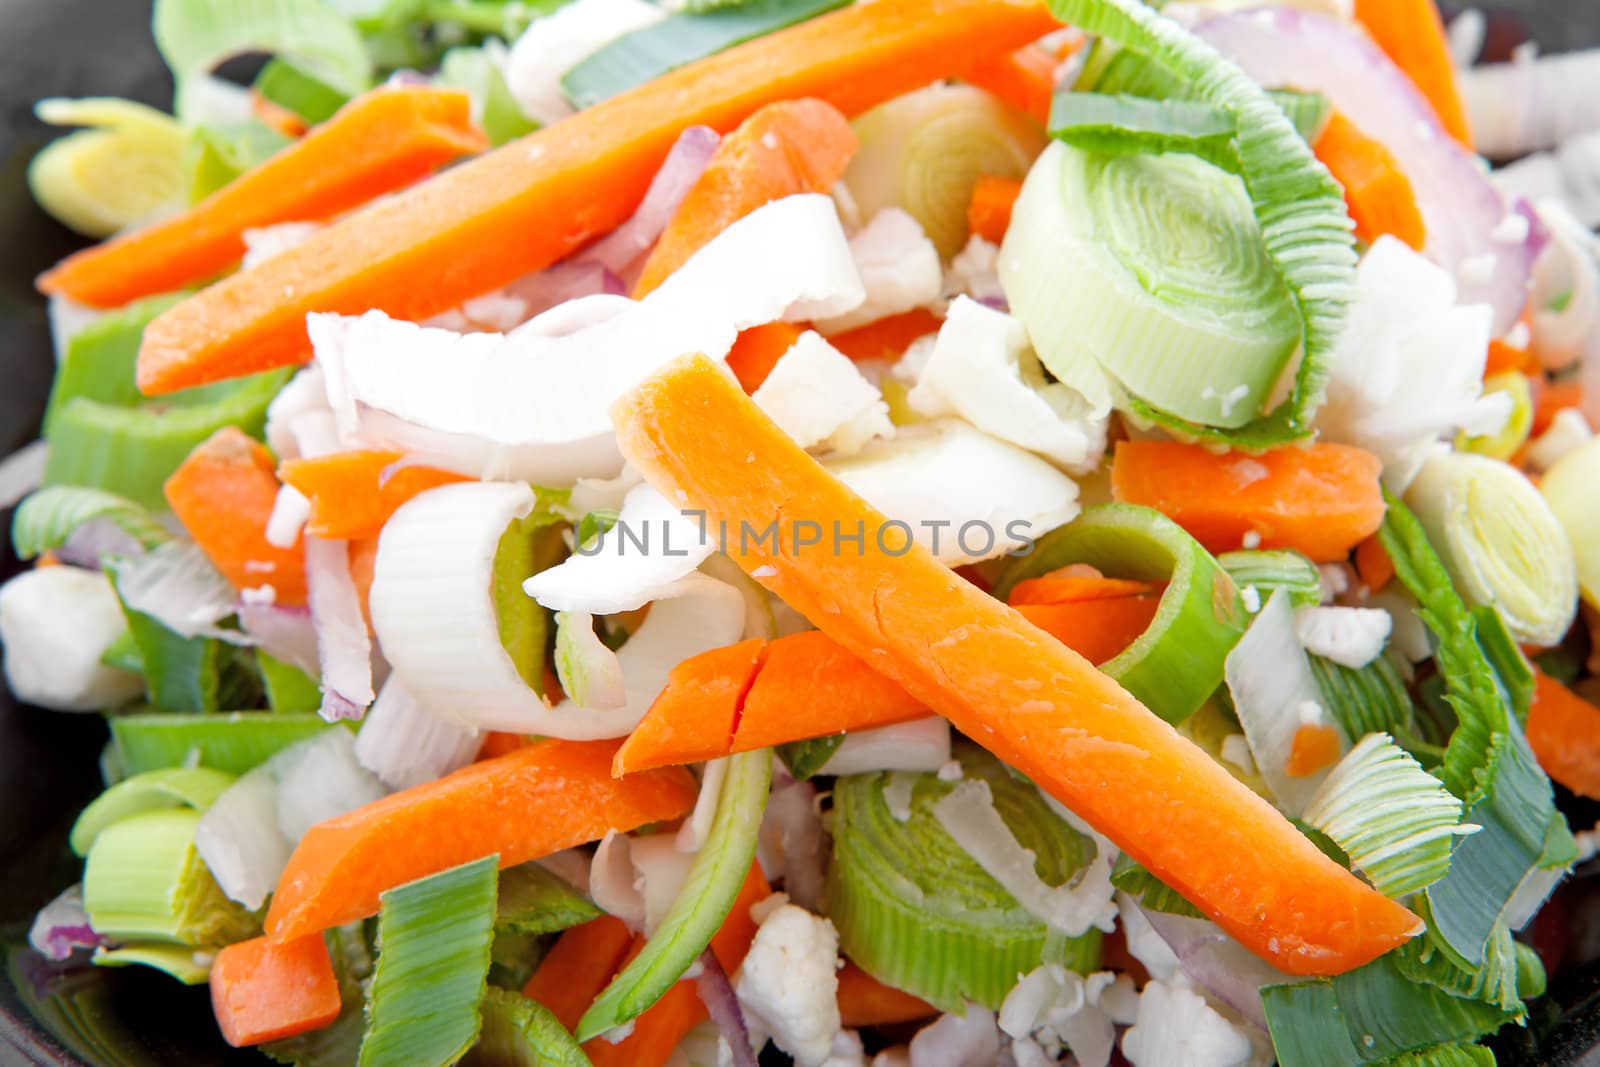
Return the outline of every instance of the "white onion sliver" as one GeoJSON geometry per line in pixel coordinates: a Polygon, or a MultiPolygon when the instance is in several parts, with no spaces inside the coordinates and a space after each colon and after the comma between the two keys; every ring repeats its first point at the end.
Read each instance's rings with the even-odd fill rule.
{"type": "Polygon", "coordinates": [[[599,240],[582,253],[581,259],[596,262],[620,276],[649,250],[672,217],[681,201],[703,172],[720,142],[719,134],[707,126],[690,126],[683,130],[654,177],[644,198],[632,217],[609,235],[599,240]]]}
{"type": "Polygon", "coordinates": [[[1191,978],[1246,1019],[1265,1030],[1267,1022],[1259,991],[1267,985],[1290,983],[1294,979],[1257,957],[1210,920],[1140,908],[1148,923],[1169,946],[1191,978]]]}
{"type": "Polygon", "coordinates": [[[48,459],[48,443],[39,438],[0,460],[0,510],[10,509],[40,486],[48,459]]]}
{"type": "Polygon", "coordinates": [[[944,766],[951,758],[950,725],[942,718],[935,716],[909,722],[850,732],[817,773],[829,775],[846,775],[885,771],[934,772],[944,766]]]}
{"type": "Polygon", "coordinates": [[[305,547],[308,602],[316,636],[324,699],[321,712],[325,719],[359,718],[374,698],[370,640],[357,591],[349,567],[347,541],[307,538],[305,547]]]}
{"type": "Polygon", "coordinates": [[[94,948],[101,944],[101,939],[92,928],[85,910],[80,885],[74,884],[56,897],[37,914],[29,933],[29,944],[44,957],[57,962],[67,960],[77,948],[94,948]]]}
{"type": "Polygon", "coordinates": [[[259,909],[273,890],[290,857],[293,846],[280,829],[278,818],[278,787],[271,768],[263,766],[250,771],[223,792],[201,818],[195,833],[195,848],[227,896],[252,910],[259,909]]]}
{"type": "Polygon", "coordinates": [[[391,678],[382,688],[366,716],[355,742],[354,753],[358,762],[391,789],[404,789],[440,778],[471,763],[481,744],[479,731],[456,720],[425,710],[408,694],[398,679],[391,678]]]}
{"type": "Polygon", "coordinates": [[[265,530],[265,539],[270,545],[282,549],[292,549],[299,540],[301,532],[310,516],[311,508],[309,499],[292,485],[284,484],[279,487],[265,530]]]}
{"type": "Polygon", "coordinates": [[[268,445],[281,461],[300,457],[299,442],[293,427],[296,417],[314,411],[329,411],[324,377],[320,368],[313,365],[301,369],[273,399],[267,409],[265,436],[268,445]]]}
{"type": "Polygon", "coordinates": [[[799,906],[818,913],[824,910],[825,868],[828,852],[827,835],[817,808],[817,790],[811,782],[791,782],[773,787],[759,834],[758,857],[769,882],[782,881],[784,892],[799,906]]]}
{"type": "Polygon", "coordinates": [[[218,623],[234,613],[235,596],[232,587],[197,546],[188,541],[170,541],[123,563],[117,567],[117,590],[128,608],[150,616],[172,631],[186,638],[210,637],[238,644],[250,643],[248,637],[238,632],[219,628],[218,623]]]}
{"type": "Polygon", "coordinates": [[[1577,135],[1600,128],[1600,114],[1592,104],[1600,95],[1600,51],[1592,49],[1505,63],[1486,64],[1461,71],[1460,90],[1468,113],[1476,150],[1491,158],[1511,158],[1552,147],[1577,135]]]}
{"type": "Polygon", "coordinates": [[[686,853],[697,852],[704,844],[709,834],[729,765],[727,757],[708,761],[704,764],[695,809],[679,829],[676,840],[677,848],[686,853]]]}
{"type": "Polygon", "coordinates": [[[278,783],[276,814],[280,830],[290,842],[297,843],[313,825],[382,798],[388,791],[377,777],[358,763],[355,753],[355,739],[346,728],[328,729],[275,755],[270,764],[278,783]]]}
{"type": "Polygon", "coordinates": [[[505,288],[506,296],[519,302],[520,314],[513,325],[524,325],[523,318],[539,316],[567,302],[596,295],[622,295],[625,291],[622,281],[613,271],[601,263],[581,259],[565,261],[512,283],[505,288]]]}
{"type": "Polygon", "coordinates": [[[606,833],[596,850],[589,868],[589,895],[597,906],[635,931],[642,929],[644,918],[643,895],[636,883],[636,874],[631,855],[632,839],[626,834],[611,830],[606,833]]]}
{"type": "Polygon", "coordinates": [[[269,604],[239,603],[235,608],[241,627],[265,653],[314,677],[320,676],[320,662],[318,654],[316,633],[309,610],[303,607],[287,608],[269,604]]]}

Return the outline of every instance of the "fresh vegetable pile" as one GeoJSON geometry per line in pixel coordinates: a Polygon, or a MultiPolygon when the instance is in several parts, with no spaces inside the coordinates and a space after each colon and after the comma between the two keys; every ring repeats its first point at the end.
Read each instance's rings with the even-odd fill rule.
{"type": "MultiPolygon", "coordinates": [[[[1525,1022],[1557,959],[1531,948],[1544,903],[1595,843],[1556,803],[1600,794],[1600,683],[1589,671],[1600,593],[1600,271],[1586,203],[1523,196],[1529,163],[1491,174],[1472,148],[1487,68],[1464,76],[1430,0],[1145,6],[1137,0],[597,0],[392,2],[156,0],[154,33],[177,83],[173,115],[121,100],[41,101],[41,118],[82,128],[44,150],[29,173],[41,206],[99,243],[46,271],[59,363],[40,442],[0,469],[18,501],[11,537],[30,569],[0,588],[6,681],[24,702],[106,715],[105,788],[71,830],[84,877],[38,915],[33,947],[70,967],[143,965],[209,989],[223,1037],[302,1067],[476,1064],[748,1065],[781,1054],[803,1067],[1246,1067],[1492,1064],[1484,1037],[1525,1022]],[[270,56],[247,88],[216,73],[242,53],[270,56]]],[[[1498,122],[1495,144],[1536,151],[1556,136],[1498,122]]]]}

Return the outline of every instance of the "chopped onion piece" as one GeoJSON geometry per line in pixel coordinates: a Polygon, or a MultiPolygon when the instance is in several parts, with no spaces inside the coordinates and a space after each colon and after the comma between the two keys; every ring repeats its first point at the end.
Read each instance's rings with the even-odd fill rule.
{"type": "Polygon", "coordinates": [[[1263,986],[1287,983],[1294,979],[1261,960],[1211,921],[1149,909],[1141,909],[1146,920],[1171,949],[1190,978],[1248,1021],[1265,1030],[1268,1022],[1259,996],[1263,986]]]}
{"type": "Polygon", "coordinates": [[[278,754],[270,763],[278,783],[277,816],[280,829],[289,841],[297,843],[313,825],[382,798],[388,791],[375,775],[360,765],[355,754],[355,738],[347,729],[328,729],[278,754]]]}
{"type": "Polygon", "coordinates": [[[93,930],[84,907],[80,885],[74,884],[56,897],[37,914],[29,933],[29,944],[42,955],[53,961],[66,961],[78,948],[97,948],[104,942],[93,930]]]}
{"type": "Polygon", "coordinates": [[[324,377],[320,368],[314,365],[301,369],[269,404],[267,411],[265,437],[269,446],[281,461],[300,457],[298,438],[293,428],[295,420],[301,415],[314,411],[331,412],[328,402],[324,377]]]}
{"type": "Polygon", "coordinates": [[[296,544],[310,515],[310,501],[298,490],[291,485],[280,485],[265,531],[265,540],[276,548],[291,549],[296,544]]]}
{"type": "Polygon", "coordinates": [[[393,677],[382,688],[362,724],[353,749],[358,762],[391,789],[404,789],[438,779],[471,763],[481,745],[479,730],[422,708],[393,677]]]}
{"type": "MultiPolygon", "coordinates": [[[[360,718],[374,698],[371,644],[358,593],[349,566],[347,541],[307,538],[305,548],[309,611],[316,636],[323,700],[320,712],[325,719],[360,718]]],[[[429,620],[437,624],[437,616],[429,620]]]]}
{"type": "Polygon", "coordinates": [[[1532,347],[1545,369],[1561,370],[1582,359],[1584,385],[1592,384],[1600,358],[1600,266],[1595,262],[1599,246],[1587,227],[1558,200],[1545,199],[1538,202],[1539,216],[1549,230],[1552,240],[1535,265],[1532,299],[1532,347]],[[1558,311],[1554,306],[1559,301],[1565,301],[1558,311]]]}
{"type": "Polygon", "coordinates": [[[969,1001],[964,1015],[945,1014],[918,1032],[910,1043],[909,1067],[986,1067],[1000,1062],[1000,1036],[994,1013],[984,1006],[969,1001]]]}
{"type": "Polygon", "coordinates": [[[634,929],[649,934],[655,931],[683,887],[694,856],[678,849],[670,833],[637,838],[609,831],[597,850],[590,871],[590,893],[596,904],[634,929]]]}
{"type": "Polygon", "coordinates": [[[763,871],[770,883],[782,882],[784,892],[799,906],[818,913],[825,910],[825,868],[828,852],[828,841],[817,806],[818,798],[816,787],[809,782],[791,782],[773,788],[763,816],[757,854],[763,871]]]}
{"type": "MultiPolygon", "coordinates": [[[[759,1063],[747,1023],[729,977],[712,949],[708,947],[700,956],[697,965],[700,971],[695,977],[698,994],[722,1038],[714,1058],[719,1065],[723,1062],[721,1048],[727,1048],[730,1067],[758,1067],[759,1063]]],[[[835,1067],[831,1060],[823,1067],[835,1067]]]]}
{"type": "Polygon", "coordinates": [[[122,562],[117,568],[117,591],[127,608],[150,616],[172,631],[186,638],[210,637],[238,644],[248,644],[248,638],[240,632],[222,629],[217,623],[233,614],[235,597],[232,588],[197,546],[188,541],[170,541],[142,555],[122,562]]]}
{"type": "Polygon", "coordinates": [[[108,647],[126,631],[126,622],[115,592],[104,573],[66,566],[25,570],[0,586],[0,644],[3,648],[5,680],[16,700],[60,711],[97,711],[132,701],[145,691],[141,675],[104,666],[99,660],[108,647]]]}
{"type": "Polygon", "coordinates": [[[819,319],[818,328],[828,334],[841,333],[883,318],[935,303],[941,295],[943,280],[942,267],[938,250],[915,218],[901,208],[889,207],[878,212],[867,225],[849,241],[849,250],[865,289],[866,299],[853,309],[841,314],[819,319]]]}
{"type": "Polygon", "coordinates": [[[259,909],[273,890],[294,848],[279,826],[278,813],[278,791],[276,778],[269,765],[253,769],[228,788],[202,816],[195,832],[195,848],[226,895],[252,911],[259,909]]]}
{"type": "Polygon", "coordinates": [[[663,9],[642,0],[576,0],[534,21],[512,45],[504,67],[506,87],[526,117],[546,126],[574,112],[561,89],[561,78],[566,72],[614,40],[661,20],[666,14],[663,9]]]}
{"type": "Polygon", "coordinates": [[[1600,50],[1588,50],[1472,67],[1460,73],[1460,86],[1477,151],[1492,158],[1512,158],[1555,146],[1574,136],[1600,127],[1600,119],[1591,103],[1600,96],[1600,50]]]}
{"type": "Polygon", "coordinates": [[[718,801],[729,769],[729,759],[725,757],[707,762],[703,765],[699,790],[694,810],[680,828],[677,837],[677,848],[687,853],[698,852],[708,838],[714,819],[718,801]]]}
{"type": "Polygon", "coordinates": [[[1305,651],[1318,655],[1352,669],[1364,668],[1382,653],[1392,627],[1392,620],[1388,613],[1380,609],[1344,607],[1304,607],[1295,611],[1294,624],[1295,634],[1305,651]]]}
{"type": "Polygon", "coordinates": [[[1560,460],[1589,441],[1595,435],[1583,413],[1575,409],[1564,409],[1555,415],[1547,431],[1529,444],[1527,456],[1530,466],[1539,471],[1547,471],[1554,467],[1560,460]]]}
{"type": "Polygon", "coordinates": [[[599,263],[616,274],[623,274],[648,252],[674,215],[681,201],[703,172],[720,143],[720,136],[708,126],[690,126],[683,130],[653,179],[639,207],[631,218],[610,234],[583,251],[582,259],[599,263]]]}
{"type": "Polygon", "coordinates": [[[241,627],[266,653],[315,677],[321,674],[316,633],[309,610],[305,608],[284,608],[269,604],[240,603],[236,609],[241,627]]]}
{"type": "Polygon", "coordinates": [[[904,723],[850,732],[817,773],[829,775],[859,774],[880,771],[938,771],[951,760],[951,741],[949,725],[944,719],[936,716],[904,723]]]}
{"type": "Polygon", "coordinates": [[[752,397],[802,448],[824,447],[840,454],[853,454],[874,437],[891,437],[894,431],[882,393],[864,377],[854,363],[815,332],[807,330],[779,360],[752,397]]]}

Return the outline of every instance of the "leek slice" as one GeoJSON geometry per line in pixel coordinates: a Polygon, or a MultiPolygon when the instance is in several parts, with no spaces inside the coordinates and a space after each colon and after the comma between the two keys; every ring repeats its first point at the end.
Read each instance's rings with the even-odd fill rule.
{"type": "Polygon", "coordinates": [[[777,752],[796,781],[805,781],[819,773],[842,744],[847,735],[842,733],[788,743],[778,747],[777,752]]]}
{"type": "Polygon", "coordinates": [[[181,126],[166,114],[132,101],[102,98],[81,100],[44,99],[36,106],[38,117],[51,124],[89,127],[56,140],[30,161],[27,181],[36,200],[53,217],[85,236],[103,238],[181,204],[184,177],[183,160],[186,138],[181,126]]]}
{"type": "Polygon", "coordinates": [[[843,6],[848,0],[753,0],[749,3],[702,12],[680,11],[655,24],[632,32],[593,53],[561,77],[561,91],[574,108],[582,109],[643,84],[681,66],[843,6]]]}
{"type": "Polygon", "coordinates": [[[1481,605],[1472,609],[1475,626],[1475,637],[1490,664],[1502,695],[1519,723],[1525,726],[1536,682],[1532,667],[1500,613],[1493,605],[1481,605]]]}
{"type": "Polygon", "coordinates": [[[350,98],[347,94],[336,89],[287,60],[275,58],[265,65],[255,79],[254,88],[267,100],[292,112],[308,124],[315,125],[332,117],[350,98]]]}
{"type": "Polygon", "coordinates": [[[482,1004],[483,1025],[477,1043],[462,1061],[463,1067],[591,1067],[591,1061],[577,1042],[549,1009],[521,994],[503,989],[489,988],[482,1004]]]}
{"type": "Polygon", "coordinates": [[[1349,738],[1360,738],[1377,733],[1410,732],[1415,708],[1398,669],[1388,656],[1380,656],[1363,668],[1353,669],[1312,654],[1308,659],[1324,706],[1349,738]]]}
{"type": "Polygon", "coordinates": [[[1217,560],[1242,592],[1255,588],[1256,610],[1279,588],[1288,594],[1292,608],[1313,607],[1321,603],[1322,586],[1316,565],[1303,555],[1292,550],[1241,550],[1218,555],[1217,560]]]}
{"type": "Polygon", "coordinates": [[[144,327],[154,318],[180,301],[184,294],[177,293],[146,298],[106,313],[74,334],[57,353],[57,368],[44,418],[44,432],[48,434],[56,412],[70,400],[82,396],[119,407],[132,407],[143,399],[136,382],[136,361],[144,327]]]}
{"type": "Polygon", "coordinates": [[[1547,501],[1517,468],[1487,456],[1456,452],[1433,456],[1424,464],[1405,495],[1459,591],[1469,604],[1495,606],[1516,640],[1537,645],[1556,645],[1570,626],[1576,613],[1579,589],[1574,555],[1568,535],[1547,501]]]}
{"type": "Polygon", "coordinates": [[[110,724],[114,746],[132,776],[159,769],[198,765],[241,776],[283,749],[335,727],[314,714],[276,714],[247,712],[226,714],[134,714],[111,717],[110,724]]]}
{"type": "Polygon", "coordinates": [[[1438,1045],[1415,1051],[1404,1053],[1385,1061],[1386,1067],[1494,1067],[1496,1061],[1494,1052],[1486,1047],[1461,1042],[1438,1045]]]}
{"type": "Polygon", "coordinates": [[[1167,584],[1150,627],[1124,651],[1100,667],[1159,715],[1173,723],[1183,722],[1209,698],[1223,679],[1225,658],[1244,632],[1248,617],[1234,582],[1216,560],[1180,526],[1151,508],[1109,503],[1086,509],[1076,520],[1038,539],[1031,554],[1012,561],[991,590],[997,598],[1005,599],[1017,582],[1048,573],[1073,563],[1086,563],[1111,576],[1167,584]]]}
{"type": "Polygon", "coordinates": [[[1230,114],[1199,102],[1180,100],[1154,100],[1136,96],[1065,92],[1055,95],[1050,115],[1049,131],[1051,136],[1085,152],[1115,155],[1126,154],[1179,152],[1195,155],[1219,167],[1231,170],[1237,167],[1237,155],[1233,148],[1237,125],[1230,114]]]}
{"type": "Polygon", "coordinates": [[[489,856],[386,891],[382,894],[377,936],[381,947],[367,998],[368,1028],[360,1046],[360,1067],[449,1064],[459,1061],[476,1041],[481,1023],[480,1006],[485,994],[495,913],[497,857],[489,856]]]}
{"type": "Polygon", "coordinates": [[[191,203],[198,203],[242,174],[254,168],[291,143],[291,139],[259,120],[254,120],[246,123],[217,126],[201,125],[192,131],[186,158],[189,185],[188,196],[191,203]]]}
{"type": "Polygon", "coordinates": [[[171,539],[171,535],[163,525],[141,506],[122,497],[99,490],[74,487],[54,487],[40,490],[29,495],[18,507],[13,517],[11,533],[13,545],[19,559],[26,560],[61,547],[78,527],[95,520],[104,519],[114,524],[135,542],[146,548],[152,548],[171,539]]]}
{"type": "Polygon", "coordinates": [[[150,702],[163,709],[181,713],[218,712],[234,691],[225,685],[225,672],[234,662],[234,651],[221,641],[206,637],[185,637],[170,630],[154,617],[129,607],[123,593],[122,576],[126,560],[108,560],[107,571],[122,603],[129,633],[137,646],[150,702]]]}
{"type": "Polygon", "coordinates": [[[1526,444],[1530,436],[1534,417],[1534,406],[1529,379],[1521,373],[1513,371],[1490,376],[1484,380],[1482,397],[1486,398],[1493,394],[1503,394],[1509,397],[1512,403],[1510,415],[1501,429],[1495,433],[1481,436],[1458,435],[1456,445],[1461,450],[1484,455],[1494,459],[1508,461],[1526,444]]]}
{"type": "Polygon", "coordinates": [[[1600,607],[1600,494],[1593,490],[1600,483],[1600,437],[1596,437],[1566,455],[1545,474],[1539,487],[1555,516],[1567,533],[1572,546],[1582,595],[1591,606],[1600,607]]]}
{"type": "Polygon", "coordinates": [[[1034,122],[981,89],[964,85],[933,85],[895,98],[864,113],[852,122],[861,145],[841,178],[865,220],[887,208],[900,207],[916,219],[946,261],[960,251],[968,236],[967,212],[974,185],[981,174],[1020,179],[1047,143],[1034,122]]]}
{"type": "Polygon", "coordinates": [[[579,1021],[575,1034],[582,1042],[630,1022],[656,1002],[693,965],[729,913],[752,864],[771,780],[771,749],[760,749],[730,756],[709,831],[677,897],[642,951],[616,976],[579,1021]]]}
{"type": "Polygon", "coordinates": [[[1111,875],[1113,885],[1119,890],[1138,898],[1141,906],[1146,910],[1157,911],[1199,919],[1208,918],[1202,912],[1185,898],[1129,856],[1125,854],[1118,857],[1111,875]]]}
{"type": "Polygon", "coordinates": [[[558,932],[599,917],[601,910],[558,875],[534,862],[502,870],[499,880],[495,925],[497,930],[538,935],[558,932]]]}
{"type": "Polygon", "coordinates": [[[115,822],[141,812],[170,808],[187,808],[203,814],[236,779],[233,775],[207,768],[171,768],[148,772],[126,779],[103,792],[81,812],[70,833],[69,843],[74,853],[81,857],[87,856],[97,836],[115,822]]]}
{"type": "Polygon", "coordinates": [[[457,47],[445,52],[436,82],[466,90],[471,96],[473,121],[483,129],[493,146],[498,146],[537,129],[539,124],[525,116],[508,89],[500,67],[484,48],[457,47]]]}
{"type": "Polygon", "coordinates": [[[259,648],[256,652],[256,661],[268,706],[274,712],[306,712],[319,710],[322,700],[319,682],[298,667],[279,660],[259,648]]]}
{"type": "Polygon", "coordinates": [[[162,971],[186,985],[198,985],[208,980],[210,971],[207,955],[188,947],[159,944],[132,944],[113,949],[98,948],[93,955],[93,963],[98,966],[114,967],[133,966],[146,966],[162,971]]]}
{"type": "MultiPolygon", "coordinates": [[[[1099,961],[1100,933],[1092,929],[1079,938],[1063,938],[1026,910],[949,835],[934,810],[958,785],[936,774],[879,773],[838,778],[834,792],[834,848],[827,889],[827,912],[839,931],[841,951],[868,972],[947,1011],[960,1011],[969,1000],[997,1010],[1020,976],[1047,960],[1087,974],[1099,961]],[[909,784],[906,819],[898,819],[889,791],[893,783],[909,784]]],[[[1013,836],[1035,856],[1035,874],[1048,885],[1069,885],[1089,867],[1097,845],[1056,815],[1035,788],[1010,774],[1003,764],[975,746],[962,745],[957,754],[965,781],[980,781],[988,787],[996,810],[1013,836]]]]}

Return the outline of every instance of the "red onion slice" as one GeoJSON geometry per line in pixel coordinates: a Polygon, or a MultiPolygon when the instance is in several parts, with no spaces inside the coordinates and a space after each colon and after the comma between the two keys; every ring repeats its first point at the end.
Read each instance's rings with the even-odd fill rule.
{"type": "Polygon", "coordinates": [[[645,196],[632,217],[609,235],[599,240],[580,255],[582,259],[598,263],[621,276],[649,250],[671,219],[684,197],[703,172],[719,144],[720,136],[707,126],[690,126],[682,132],[653,179],[645,196]]]}
{"type": "Polygon", "coordinates": [[[758,1060],[752,1048],[747,1024],[729,978],[713,951],[708,947],[699,958],[700,972],[696,979],[697,990],[711,1018],[731,1050],[733,1067],[758,1067],[758,1060]]]}
{"type": "Polygon", "coordinates": [[[240,603],[235,608],[241,627],[266,653],[315,677],[320,673],[316,634],[309,610],[305,608],[287,608],[269,604],[240,603]]]}
{"type": "Polygon", "coordinates": [[[46,958],[56,962],[68,960],[78,948],[94,948],[105,942],[91,927],[83,903],[80,886],[74,885],[59,895],[39,912],[30,930],[29,944],[46,958]]]}
{"type": "Polygon", "coordinates": [[[1494,336],[1501,337],[1513,327],[1526,302],[1538,227],[1506,222],[1513,214],[1477,159],[1443,131],[1435,115],[1408,78],[1369,40],[1346,23],[1314,13],[1279,7],[1206,18],[1192,30],[1264,85],[1321,92],[1361,130],[1385,144],[1411,182],[1427,231],[1425,255],[1457,277],[1461,304],[1488,303],[1495,311],[1494,336]]]}
{"type": "Polygon", "coordinates": [[[1187,974],[1196,982],[1256,1026],[1266,1031],[1267,1022],[1259,991],[1267,985],[1290,983],[1294,979],[1261,960],[1210,921],[1140,907],[1141,912],[1178,958],[1187,974]]]}

